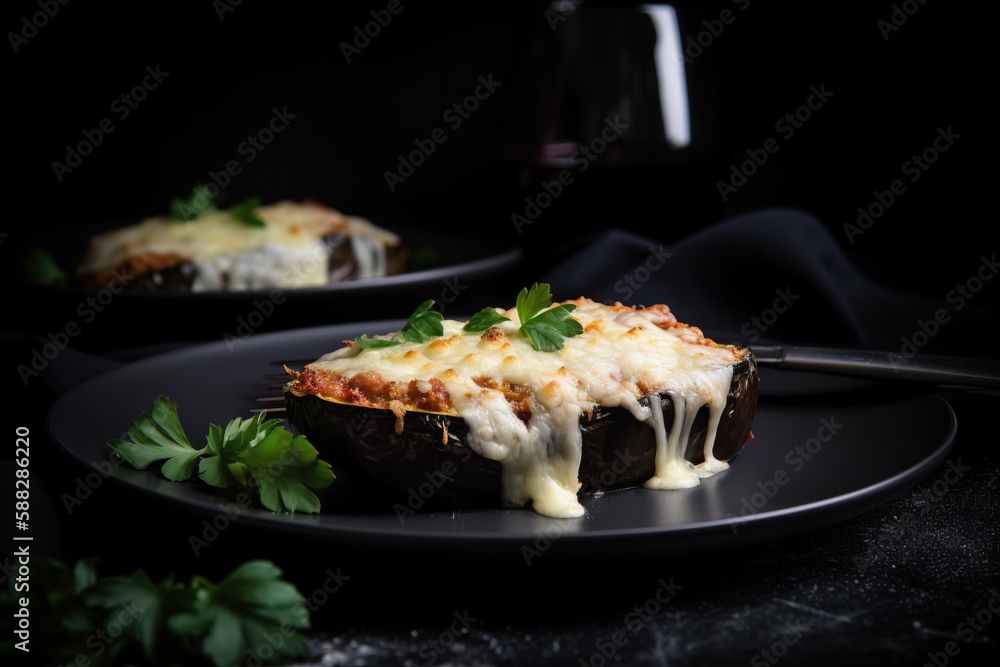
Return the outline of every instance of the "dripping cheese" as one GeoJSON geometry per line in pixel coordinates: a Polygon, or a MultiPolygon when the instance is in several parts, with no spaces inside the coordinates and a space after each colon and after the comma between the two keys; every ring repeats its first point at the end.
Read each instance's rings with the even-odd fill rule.
{"type": "MultiPolygon", "coordinates": [[[[323,400],[366,407],[391,408],[400,416],[396,427],[405,431],[408,410],[462,417],[469,429],[468,445],[477,455],[500,462],[503,506],[529,507],[542,515],[562,518],[583,516],[584,511],[578,497],[582,443],[581,422],[598,407],[622,408],[655,432],[655,472],[643,485],[654,490],[696,487],[702,479],[726,469],[728,464],[713,455],[713,444],[733,379],[733,368],[749,351],[708,340],[698,328],[679,322],[666,305],[646,306],[606,305],[583,297],[560,303],[575,305],[571,316],[583,326],[581,335],[565,338],[561,350],[536,351],[528,338],[517,334],[520,326],[516,309],[496,311],[509,319],[478,335],[463,332],[464,321],[444,320],[444,335],[422,343],[407,342],[387,347],[361,349],[351,342],[309,364],[285,388],[296,396],[311,394],[323,400]],[[695,418],[704,409],[709,415],[702,460],[695,466],[683,456],[695,418]],[[667,426],[660,397],[670,396],[675,417],[667,426]]],[[[392,339],[395,332],[375,338],[392,339]]]]}

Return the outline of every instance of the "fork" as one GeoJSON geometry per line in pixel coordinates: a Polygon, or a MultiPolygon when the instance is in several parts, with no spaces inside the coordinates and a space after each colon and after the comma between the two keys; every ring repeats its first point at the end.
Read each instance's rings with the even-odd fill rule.
{"type": "MultiPolygon", "coordinates": [[[[285,372],[279,373],[267,373],[263,375],[263,391],[268,392],[272,391],[279,392],[284,385],[289,379],[289,375],[285,372]]],[[[294,368],[303,366],[315,360],[313,359],[297,359],[295,360],[270,361],[268,365],[294,368]]],[[[266,403],[279,403],[284,401],[284,396],[278,393],[257,397],[254,401],[259,404],[266,403]]],[[[280,414],[286,412],[284,405],[277,407],[256,407],[250,411],[255,413],[259,412],[280,414]]]]}

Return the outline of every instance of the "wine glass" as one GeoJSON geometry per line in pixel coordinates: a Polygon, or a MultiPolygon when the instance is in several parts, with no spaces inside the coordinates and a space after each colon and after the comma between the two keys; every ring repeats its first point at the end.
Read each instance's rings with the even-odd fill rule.
{"type": "Polygon", "coordinates": [[[672,3],[605,3],[594,0],[580,3],[560,2],[526,5],[514,40],[507,80],[509,85],[500,130],[500,160],[509,186],[511,219],[519,238],[548,247],[565,239],[565,223],[579,235],[615,226],[652,234],[661,239],[675,239],[721,216],[722,203],[713,187],[727,153],[717,107],[713,64],[707,51],[685,53],[685,42],[701,24],[694,8],[672,3]]]}

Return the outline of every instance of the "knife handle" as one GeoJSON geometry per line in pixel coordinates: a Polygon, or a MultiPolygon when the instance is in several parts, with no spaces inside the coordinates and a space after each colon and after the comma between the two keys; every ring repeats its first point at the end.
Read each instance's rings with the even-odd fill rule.
{"type": "Polygon", "coordinates": [[[759,364],[770,367],[823,372],[875,380],[914,381],[951,389],[974,389],[1000,392],[1000,359],[978,358],[920,353],[908,357],[892,352],[843,348],[772,345],[750,346],[759,364]]]}

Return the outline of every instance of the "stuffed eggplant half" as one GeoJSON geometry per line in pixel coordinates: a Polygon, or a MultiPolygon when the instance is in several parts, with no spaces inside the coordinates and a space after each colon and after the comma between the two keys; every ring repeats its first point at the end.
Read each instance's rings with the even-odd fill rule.
{"type": "Polygon", "coordinates": [[[208,208],[184,220],[172,215],[156,216],[93,236],[75,267],[76,283],[86,289],[103,289],[115,279],[129,291],[158,292],[209,292],[322,286],[350,280],[381,277],[403,273],[410,253],[396,234],[357,216],[349,216],[317,202],[283,200],[262,206],[252,202],[227,209],[208,208]]]}
{"type": "Polygon", "coordinates": [[[326,459],[344,471],[360,475],[403,499],[421,489],[422,507],[525,507],[545,516],[563,518],[583,516],[582,496],[633,486],[662,490],[689,488],[722,471],[751,438],[760,376],[751,350],[712,342],[696,327],[679,322],[667,306],[606,305],[583,297],[548,305],[531,315],[521,308],[490,309],[467,321],[440,320],[438,331],[430,335],[412,319],[399,331],[352,341],[296,371],[291,368],[284,392],[289,424],[308,437],[326,459]]]}

